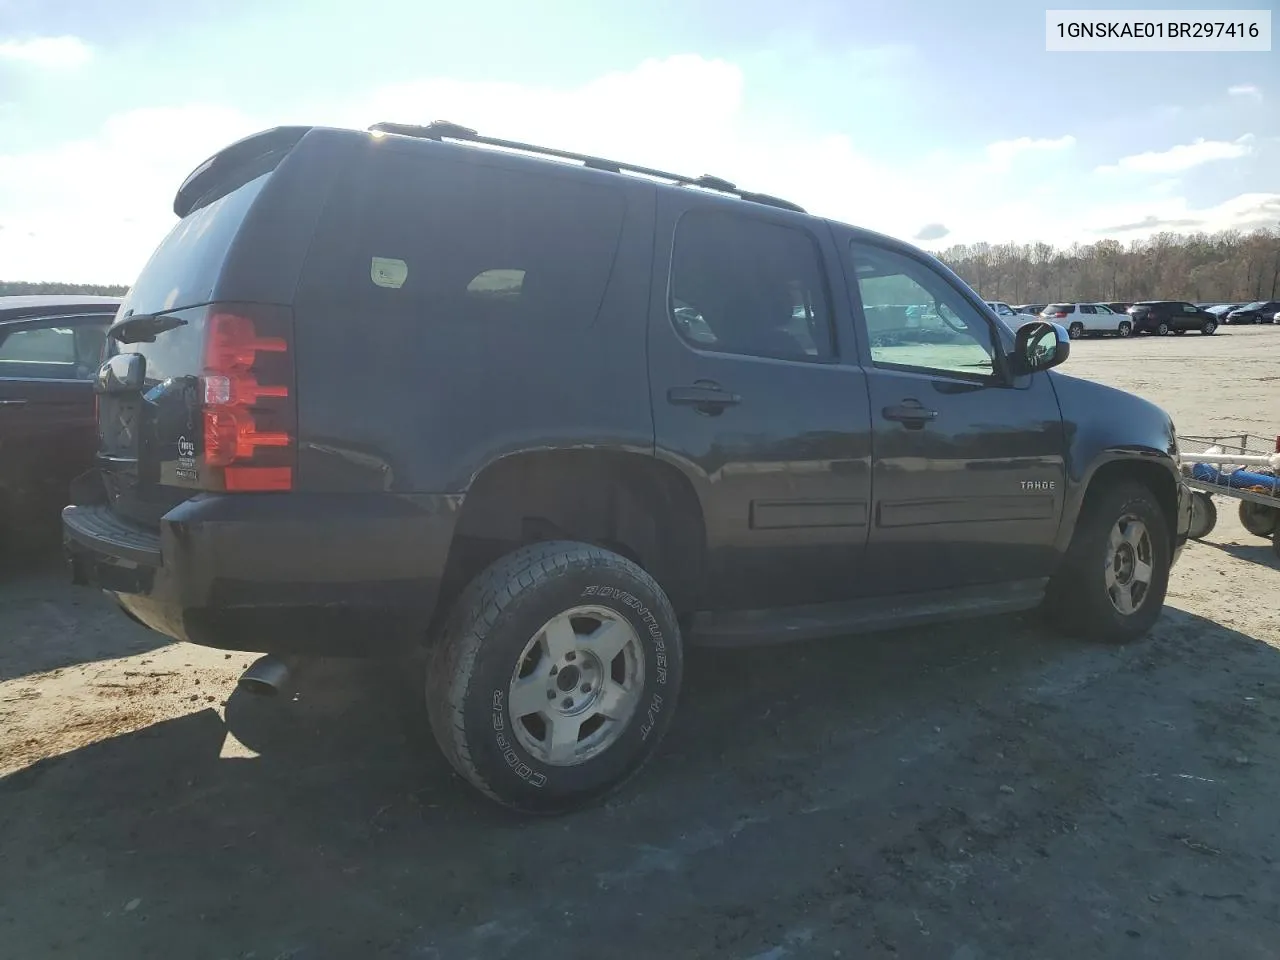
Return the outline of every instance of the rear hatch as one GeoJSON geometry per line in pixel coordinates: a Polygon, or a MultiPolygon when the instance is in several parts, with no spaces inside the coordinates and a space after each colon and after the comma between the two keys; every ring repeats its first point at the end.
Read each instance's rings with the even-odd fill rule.
{"type": "Polygon", "coordinates": [[[120,308],[108,333],[106,360],[96,382],[99,435],[98,468],[114,511],[144,525],[155,525],[169,509],[200,491],[292,489],[294,481],[296,427],[290,302],[298,268],[324,196],[310,198],[315,216],[299,215],[298,186],[280,183],[308,128],[278,128],[235,143],[200,166],[181,187],[173,204],[180,221],[155,251],[120,308]]]}

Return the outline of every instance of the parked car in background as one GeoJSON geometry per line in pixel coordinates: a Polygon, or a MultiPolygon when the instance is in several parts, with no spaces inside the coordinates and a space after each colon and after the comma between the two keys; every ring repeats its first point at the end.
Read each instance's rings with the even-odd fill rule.
{"type": "Polygon", "coordinates": [[[1211,313],[1218,317],[1220,323],[1224,322],[1226,315],[1236,309],[1244,305],[1241,303],[1221,303],[1212,305],[1206,308],[1211,313]]]}
{"type": "Polygon", "coordinates": [[[986,301],[987,305],[1009,326],[1014,330],[1022,323],[1037,319],[1032,315],[1027,315],[1006,303],[999,301],[986,301]]]}
{"type": "Polygon", "coordinates": [[[71,479],[92,468],[96,443],[93,380],[102,358],[105,333],[120,302],[118,298],[92,297],[25,296],[0,298],[0,542],[18,535],[57,529],[59,512],[66,500],[71,479]]]}
{"type": "Polygon", "coordinates": [[[1013,308],[1019,313],[1038,317],[1048,304],[1023,304],[1013,308]]]}
{"type": "Polygon", "coordinates": [[[1066,327],[1072,339],[1079,339],[1087,335],[1109,335],[1129,337],[1135,329],[1128,315],[1114,313],[1107,305],[1099,303],[1058,303],[1048,305],[1040,315],[1042,319],[1058,323],[1066,327]]]}
{"type": "Polygon", "coordinates": [[[1180,335],[1192,329],[1206,335],[1214,334],[1221,321],[1216,314],[1185,301],[1148,301],[1138,303],[1129,308],[1128,314],[1132,318],[1135,332],[1165,335],[1171,332],[1180,335]]]}
{"type": "Polygon", "coordinates": [[[1273,300],[1255,301],[1228,312],[1225,322],[1229,324],[1256,324],[1273,322],[1274,314],[1280,310],[1280,301],[1273,300]]]}
{"type": "Polygon", "coordinates": [[[1133,304],[1130,302],[1110,302],[1105,305],[1113,312],[1119,314],[1127,313],[1128,308],[1133,304]]]}

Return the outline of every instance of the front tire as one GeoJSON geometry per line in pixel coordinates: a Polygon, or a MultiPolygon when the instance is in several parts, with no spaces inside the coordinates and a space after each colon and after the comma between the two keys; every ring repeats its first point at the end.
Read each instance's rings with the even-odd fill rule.
{"type": "Polygon", "coordinates": [[[1132,324],[1128,321],[1121,321],[1118,326],[1118,335],[1122,338],[1127,338],[1131,336],[1132,332],[1132,324]]]}
{"type": "Polygon", "coordinates": [[[463,590],[432,650],[427,675],[427,705],[433,734],[454,769],[487,796],[520,812],[539,814],[564,813],[605,795],[639,770],[654,751],[671,721],[681,680],[682,644],[676,617],[663,590],[641,567],[614,553],[583,543],[556,540],[524,547],[496,561],[463,590]]]}
{"type": "Polygon", "coordinates": [[[1155,333],[1160,336],[1165,336],[1171,331],[1168,323],[1162,320],[1155,328],[1155,333]]]}
{"type": "Polygon", "coordinates": [[[1206,321],[1201,330],[1202,335],[1210,335],[1214,334],[1217,328],[1217,323],[1213,321],[1206,321]]]}
{"type": "Polygon", "coordinates": [[[1046,599],[1047,611],[1055,624],[1070,633],[1113,643],[1133,641],[1147,633],[1160,614],[1166,594],[1172,556],[1168,522],[1154,494],[1146,487],[1130,481],[1099,492],[1085,505],[1061,568],[1051,581],[1046,599]]]}

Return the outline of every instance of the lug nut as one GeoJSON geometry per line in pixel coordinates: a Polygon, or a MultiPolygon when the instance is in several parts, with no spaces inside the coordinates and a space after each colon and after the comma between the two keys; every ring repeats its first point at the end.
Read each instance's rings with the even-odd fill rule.
{"type": "Polygon", "coordinates": [[[565,654],[565,659],[568,661],[573,661],[576,657],[576,653],[572,651],[565,654]]]}
{"type": "Polygon", "coordinates": [[[591,688],[589,683],[583,683],[580,689],[583,694],[590,692],[591,688]]]}
{"type": "Polygon", "coordinates": [[[562,702],[562,706],[567,709],[573,707],[573,699],[566,697],[562,702]]]}
{"type": "Polygon", "coordinates": [[[553,665],[550,669],[550,675],[555,676],[558,672],[558,667],[553,665]]]}
{"type": "Polygon", "coordinates": [[[554,700],[556,696],[555,690],[547,690],[547,698],[550,700],[554,700]]]}

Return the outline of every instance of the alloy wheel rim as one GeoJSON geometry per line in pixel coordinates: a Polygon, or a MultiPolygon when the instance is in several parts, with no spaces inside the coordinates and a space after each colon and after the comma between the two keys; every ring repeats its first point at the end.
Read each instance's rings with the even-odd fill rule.
{"type": "Polygon", "coordinates": [[[508,689],[507,712],[516,740],[535,759],[552,766],[576,766],[610,748],[627,729],[639,703],[644,684],[645,660],[639,636],[629,622],[609,608],[583,605],[572,608],[550,619],[531,637],[517,661],[508,689]]]}
{"type": "Polygon", "coordinates": [[[1108,539],[1104,565],[1104,580],[1109,600],[1116,611],[1126,617],[1137,613],[1145,604],[1150,593],[1154,576],[1153,547],[1149,531],[1142,520],[1132,515],[1125,515],[1113,526],[1108,539]]]}

